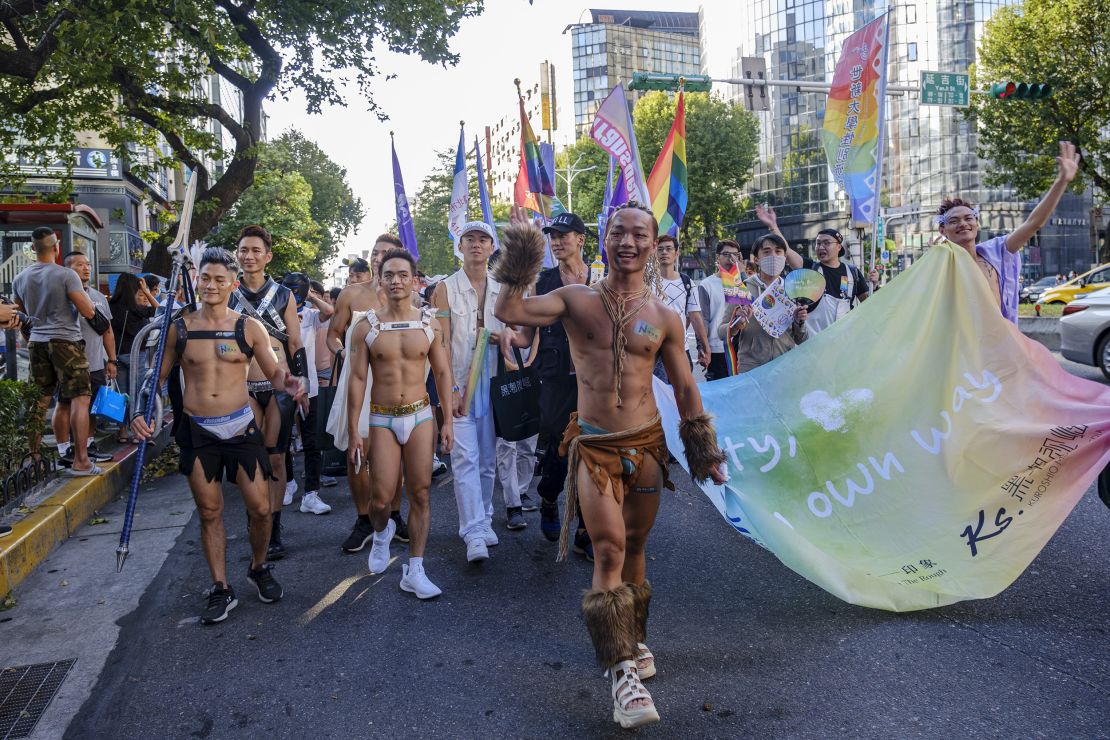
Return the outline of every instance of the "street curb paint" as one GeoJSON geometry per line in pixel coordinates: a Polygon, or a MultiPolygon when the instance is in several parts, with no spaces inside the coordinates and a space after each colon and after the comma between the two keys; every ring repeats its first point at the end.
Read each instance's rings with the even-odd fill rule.
{"type": "MultiPolygon", "coordinates": [[[[61,487],[35,507],[33,512],[18,522],[14,523],[11,535],[0,542],[0,596],[8,594],[31,574],[49,555],[116,495],[125,492],[133,470],[137,447],[132,445],[119,462],[99,463],[105,473],[94,477],[69,477],[63,474],[61,487]]],[[[155,455],[161,452],[168,438],[168,428],[164,427],[158,438],[155,455]]]]}

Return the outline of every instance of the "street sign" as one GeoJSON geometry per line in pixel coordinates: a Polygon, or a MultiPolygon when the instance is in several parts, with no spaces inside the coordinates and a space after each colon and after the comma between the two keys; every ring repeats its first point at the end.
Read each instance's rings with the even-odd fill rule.
{"type": "MultiPolygon", "coordinates": [[[[744,90],[742,94],[746,109],[750,111],[769,111],[768,88],[764,86],[757,86],[749,84],[744,86],[744,90]]],[[[766,58],[761,57],[741,57],[741,73],[744,80],[766,80],[766,58]]]]}
{"type": "Polygon", "coordinates": [[[969,74],[940,72],[924,70],[920,75],[920,105],[926,105],[956,107],[968,107],[970,96],[969,74]]]}

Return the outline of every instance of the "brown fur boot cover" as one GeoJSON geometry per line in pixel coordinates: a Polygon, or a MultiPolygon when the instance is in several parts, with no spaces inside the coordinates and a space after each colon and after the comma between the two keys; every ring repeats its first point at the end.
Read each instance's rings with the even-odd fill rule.
{"type": "Polygon", "coordinates": [[[681,420],[679,426],[679,434],[683,444],[685,455],[690,466],[690,471],[696,481],[703,481],[709,478],[711,472],[719,467],[727,459],[718,446],[716,434],[712,419],[707,412],[694,417],[681,420]]]}
{"type": "Polygon", "coordinates": [[[608,668],[622,661],[633,660],[637,649],[635,635],[635,601],[632,590],[627,583],[610,590],[592,589],[585,592],[582,603],[582,613],[593,644],[598,662],[604,668],[608,668]]]}
{"type": "Polygon", "coordinates": [[[646,642],[646,627],[649,614],[649,606],[652,593],[652,587],[650,581],[645,580],[642,584],[627,584],[633,592],[635,616],[635,640],[640,643],[646,642]]]}
{"type": "Polygon", "coordinates": [[[493,278],[503,285],[520,290],[526,290],[535,282],[543,264],[545,248],[545,240],[540,230],[532,224],[512,224],[503,231],[501,255],[493,269],[493,278]]]}

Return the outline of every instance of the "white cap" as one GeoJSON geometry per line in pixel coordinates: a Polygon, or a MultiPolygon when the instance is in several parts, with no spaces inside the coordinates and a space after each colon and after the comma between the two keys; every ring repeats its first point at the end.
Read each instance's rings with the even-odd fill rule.
{"type": "Polygon", "coordinates": [[[493,227],[483,221],[471,221],[464,224],[460,233],[460,239],[469,232],[476,231],[480,231],[489,236],[492,241],[496,241],[496,235],[493,227]]]}

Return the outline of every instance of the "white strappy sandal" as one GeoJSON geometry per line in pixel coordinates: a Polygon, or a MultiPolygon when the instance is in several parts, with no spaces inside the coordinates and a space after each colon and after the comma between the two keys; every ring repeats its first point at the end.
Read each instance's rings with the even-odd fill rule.
{"type": "Polygon", "coordinates": [[[625,729],[636,728],[659,721],[659,715],[653,703],[652,698],[641,682],[636,669],[635,660],[627,660],[614,665],[606,672],[612,677],[612,693],[614,702],[613,719],[625,729]],[[632,702],[644,699],[652,703],[648,705],[635,708],[630,707],[632,702]]]}
{"type": "Polygon", "coordinates": [[[648,679],[656,675],[656,670],[654,656],[648,647],[643,643],[637,643],[637,652],[635,658],[638,676],[642,680],[648,679]]]}

